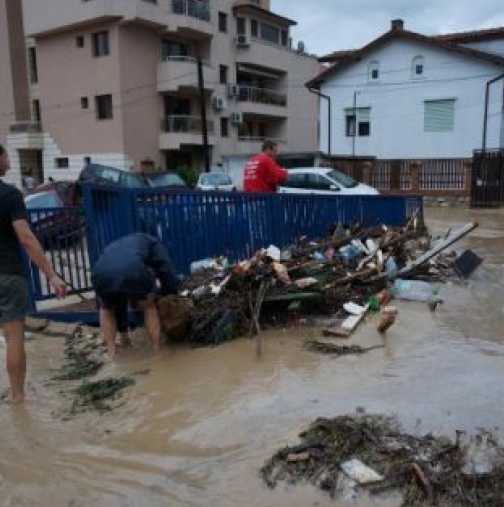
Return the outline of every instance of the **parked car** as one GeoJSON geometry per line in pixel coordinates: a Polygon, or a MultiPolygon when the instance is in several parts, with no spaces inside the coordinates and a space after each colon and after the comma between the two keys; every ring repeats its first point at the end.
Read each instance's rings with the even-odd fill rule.
{"type": "Polygon", "coordinates": [[[25,197],[25,203],[30,219],[32,230],[44,247],[49,250],[73,244],[81,238],[84,232],[85,221],[80,210],[76,206],[76,194],[75,185],[67,182],[57,182],[38,187],[34,192],[25,197]]]}
{"type": "Polygon", "coordinates": [[[329,168],[309,167],[289,170],[289,176],[287,182],[280,186],[278,192],[283,193],[309,194],[332,195],[378,195],[379,193],[375,188],[358,182],[349,176],[335,169],[329,168]]]}
{"type": "Polygon", "coordinates": [[[236,191],[236,188],[232,181],[231,177],[223,173],[217,172],[207,173],[201,174],[198,180],[197,188],[204,191],[236,191]]]}
{"type": "Polygon", "coordinates": [[[79,184],[90,183],[101,185],[114,186],[124,188],[149,188],[149,184],[145,178],[140,174],[121,170],[116,168],[97,164],[88,164],[81,172],[78,180],[79,184]]]}
{"type": "Polygon", "coordinates": [[[159,172],[157,173],[144,173],[144,177],[145,177],[148,183],[151,188],[166,188],[176,190],[188,190],[189,188],[182,178],[177,174],[173,172],[159,172]]]}

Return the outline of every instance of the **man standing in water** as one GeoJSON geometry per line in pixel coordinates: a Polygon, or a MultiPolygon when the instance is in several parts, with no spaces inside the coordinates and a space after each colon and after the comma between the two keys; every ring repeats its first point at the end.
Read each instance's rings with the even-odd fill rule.
{"type": "Polygon", "coordinates": [[[104,251],[93,269],[93,282],[100,306],[100,325],[109,356],[113,358],[116,352],[116,337],[118,332],[124,340],[128,327],[128,305],[143,310],[145,325],[155,352],[159,351],[161,328],[159,313],[156,305],[157,279],[160,283],[160,292],[164,295],[177,293],[179,283],[167,251],[163,245],[155,238],[146,234],[139,233],[126,236],[110,244],[104,251]]]}
{"type": "MultiPolygon", "coordinates": [[[[7,370],[10,382],[10,394],[12,403],[22,403],[24,399],[24,390],[26,374],[26,356],[24,342],[24,326],[25,318],[31,309],[29,300],[28,283],[23,265],[21,249],[25,251],[34,263],[45,275],[56,294],[60,298],[64,297],[66,290],[65,282],[58,277],[47,259],[39,242],[30,229],[27,218],[27,214],[22,195],[15,187],[6,184],[0,180],[0,326],[5,334],[7,349],[6,360],[7,370]]],[[[0,177],[4,177],[9,169],[9,160],[5,150],[0,144],[0,177]]]]}

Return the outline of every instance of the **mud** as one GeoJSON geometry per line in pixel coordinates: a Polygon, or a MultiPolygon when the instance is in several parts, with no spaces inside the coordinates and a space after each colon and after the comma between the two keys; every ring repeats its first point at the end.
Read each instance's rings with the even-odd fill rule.
{"type": "MultiPolygon", "coordinates": [[[[474,433],[480,427],[492,429],[503,421],[504,313],[504,212],[470,212],[442,209],[429,211],[428,225],[439,232],[476,220],[482,227],[457,247],[473,249],[486,263],[462,286],[447,284],[440,292],[446,303],[432,315],[423,304],[398,302],[399,317],[384,339],[376,332],[377,316],[371,316],[346,344],[367,347],[384,344],[384,348],[364,355],[337,357],[304,351],[304,340],[321,338],[321,329],[304,327],[265,333],[263,357],[257,358],[253,341],[242,339],[215,349],[190,349],[180,346],[165,348],[158,358],[151,355],[148,339],[140,332],[134,336],[134,350],[123,352],[116,362],[104,365],[98,376],[102,379],[144,373],[135,377],[136,384],[126,389],[120,406],[108,413],[86,412],[66,422],[55,416],[66,404],[54,387],[52,378],[64,361],[64,339],[36,337],[27,344],[30,362],[28,400],[24,408],[13,408],[0,402],[0,506],[149,506],[298,507],[399,506],[402,498],[332,500],[310,485],[299,487],[280,485],[272,492],[262,482],[257,472],[279,447],[297,442],[297,436],[306,425],[321,416],[331,417],[354,412],[357,407],[365,407],[369,413],[395,415],[407,433],[451,435],[458,429],[474,433]]],[[[0,368],[0,393],[6,386],[6,374],[0,368]]],[[[4,361],[5,350],[0,343],[0,361],[4,361]]]]}

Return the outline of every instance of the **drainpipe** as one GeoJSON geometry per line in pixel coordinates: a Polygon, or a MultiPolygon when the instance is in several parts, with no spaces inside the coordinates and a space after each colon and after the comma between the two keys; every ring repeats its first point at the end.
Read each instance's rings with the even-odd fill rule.
{"type": "Polygon", "coordinates": [[[485,101],[484,122],[483,131],[483,135],[482,152],[485,153],[487,148],[487,140],[488,118],[488,111],[489,105],[490,89],[491,85],[503,79],[504,79],[504,74],[502,74],[494,78],[487,82],[486,86],[485,101]]]}
{"type": "Polygon", "coordinates": [[[320,90],[313,88],[308,88],[309,92],[313,93],[323,99],[327,100],[328,104],[328,155],[331,156],[332,154],[332,127],[331,123],[332,119],[332,106],[331,97],[320,92],[320,90]]]}

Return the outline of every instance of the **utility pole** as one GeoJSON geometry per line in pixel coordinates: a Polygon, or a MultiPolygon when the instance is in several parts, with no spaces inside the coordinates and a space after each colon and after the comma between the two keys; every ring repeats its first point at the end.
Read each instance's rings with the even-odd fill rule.
{"type": "Polygon", "coordinates": [[[487,148],[487,140],[488,118],[488,113],[490,93],[490,86],[495,83],[503,79],[504,79],[504,74],[502,74],[487,82],[486,86],[485,101],[484,120],[483,133],[482,152],[485,153],[487,148]]]}
{"type": "Polygon", "coordinates": [[[356,151],[356,138],[358,129],[357,112],[357,99],[358,91],[354,91],[353,108],[354,127],[352,145],[352,155],[353,159],[355,159],[356,151]]]}
{"type": "Polygon", "coordinates": [[[206,112],[206,99],[205,95],[204,82],[203,63],[200,57],[197,61],[198,71],[198,81],[200,100],[201,113],[202,129],[203,147],[203,151],[205,166],[205,172],[210,173],[210,157],[208,137],[207,110],[206,112]]]}

